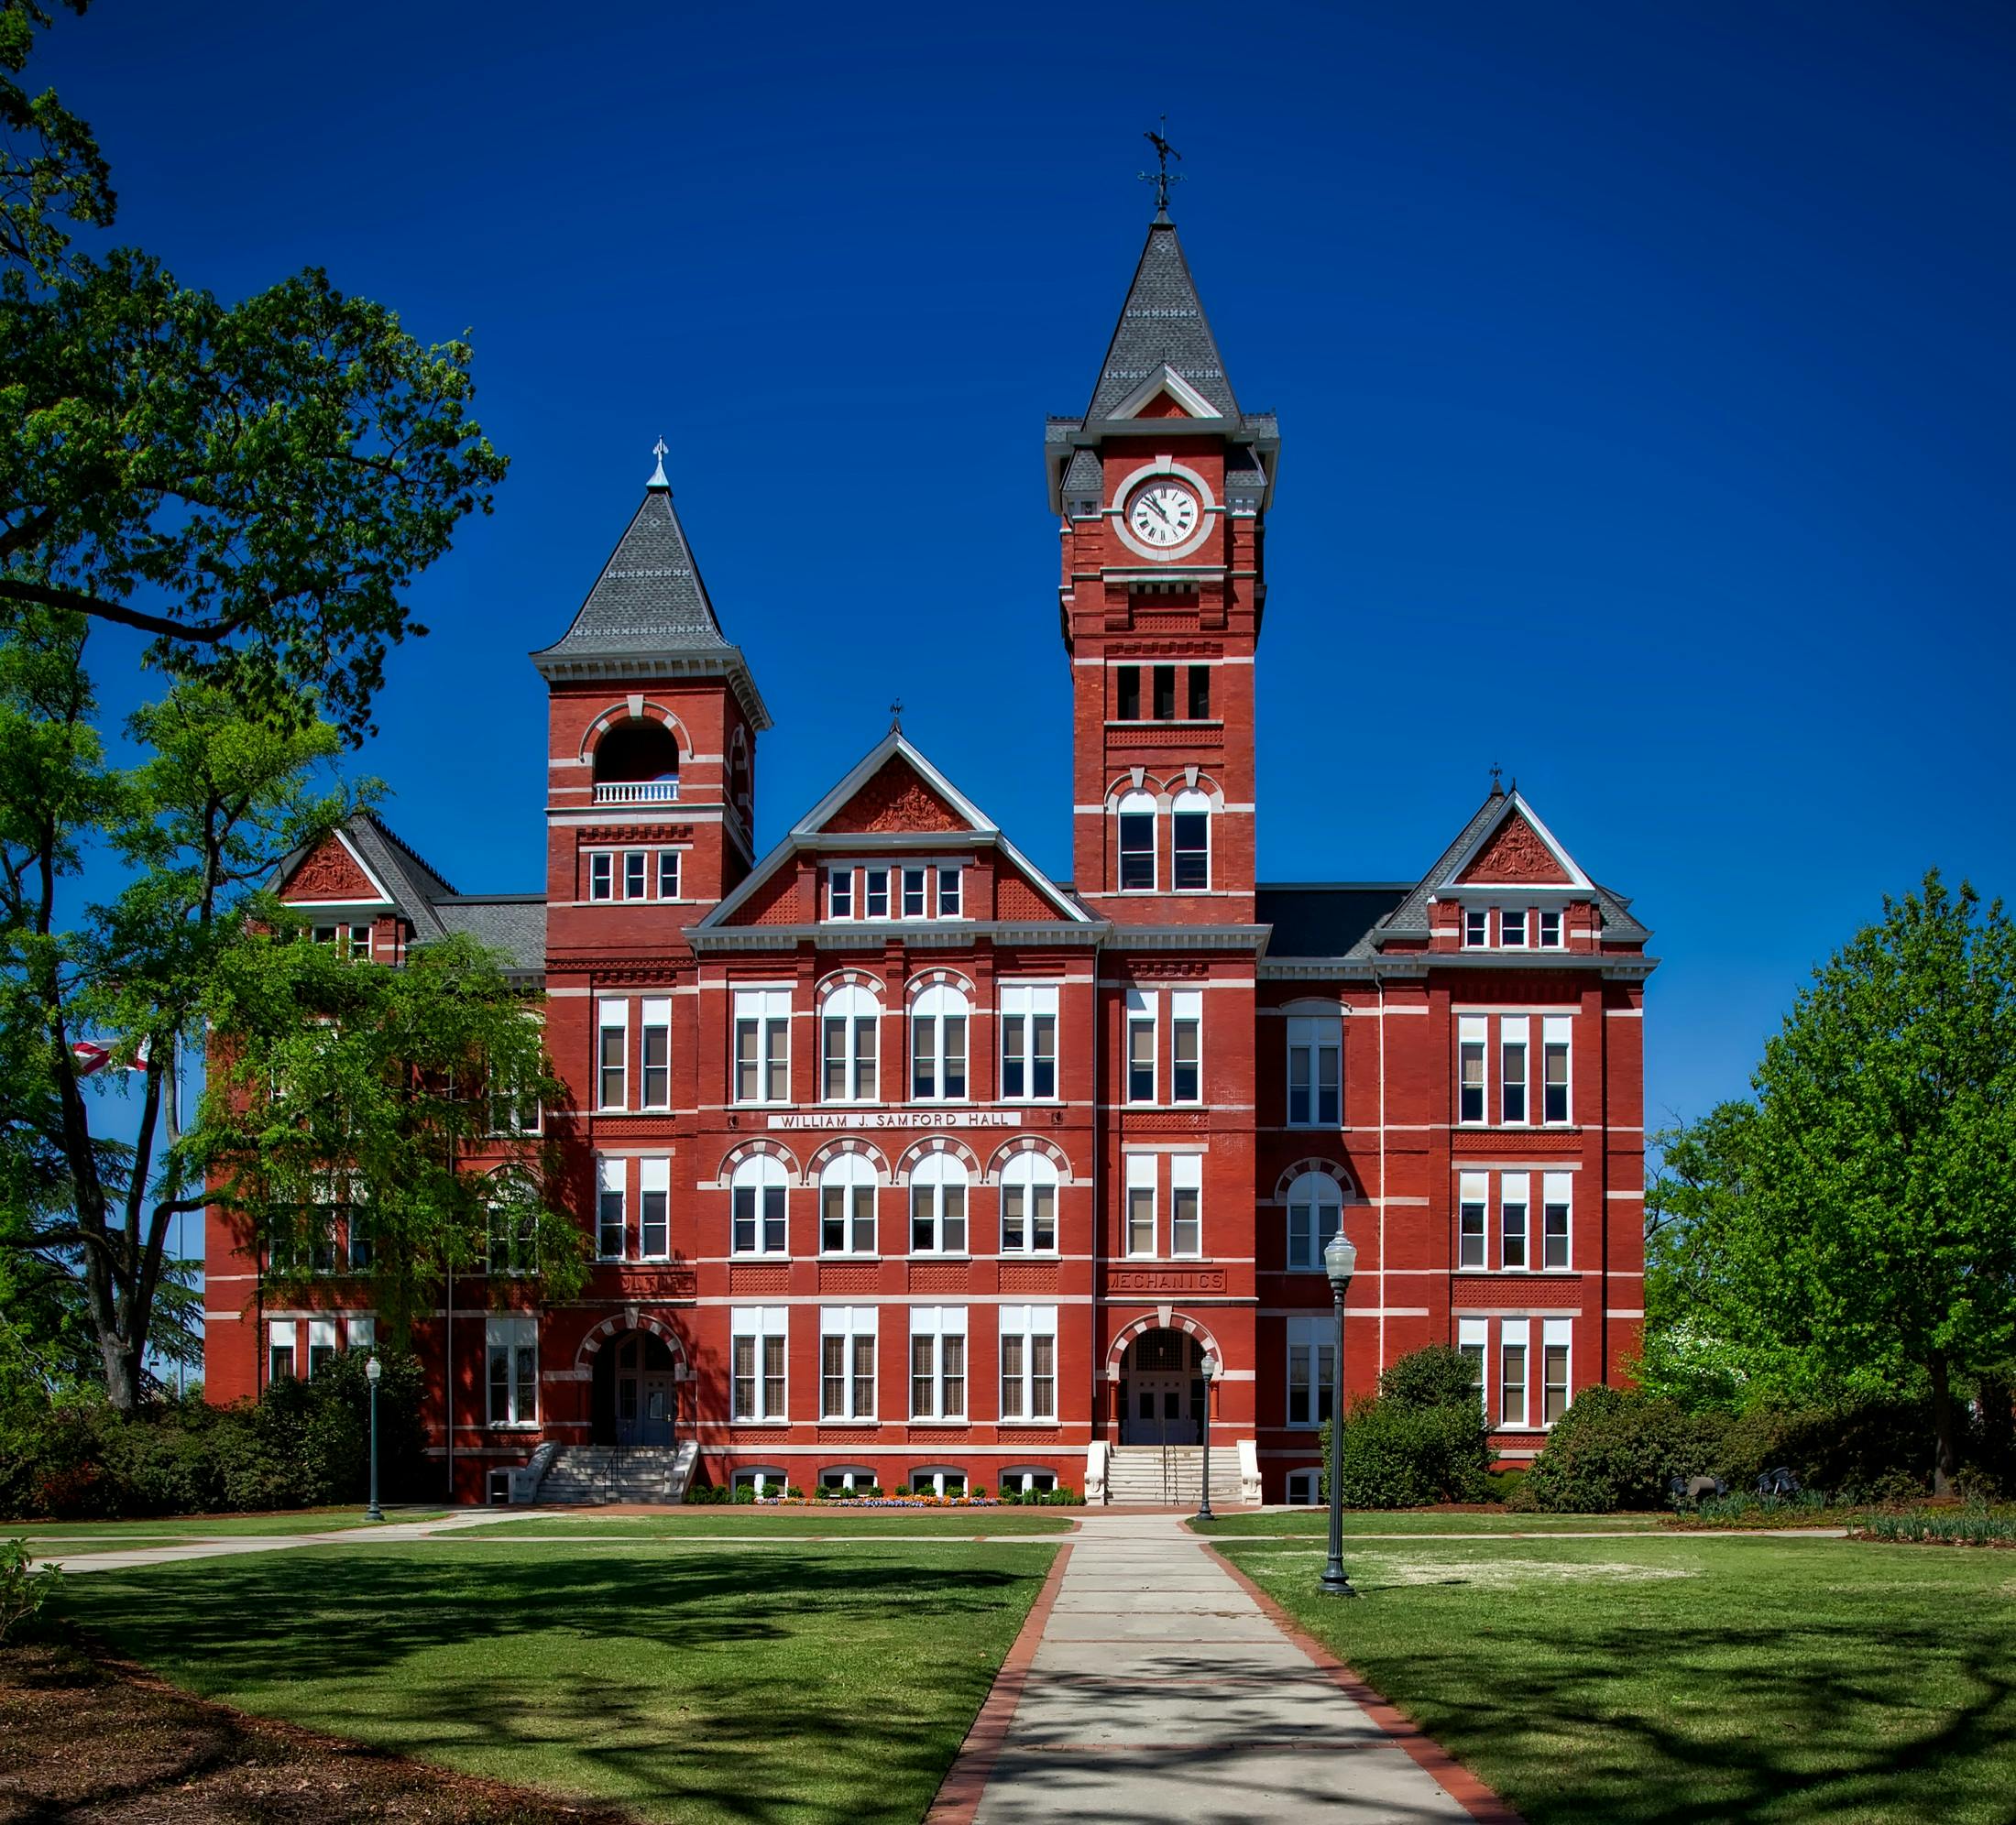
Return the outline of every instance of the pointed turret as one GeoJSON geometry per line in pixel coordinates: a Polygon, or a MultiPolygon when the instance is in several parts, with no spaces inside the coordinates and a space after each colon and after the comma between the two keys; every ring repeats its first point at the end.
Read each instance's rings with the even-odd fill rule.
{"type": "Polygon", "coordinates": [[[1189,387],[1211,410],[1199,415],[1239,419],[1239,407],[1173,223],[1161,216],[1152,224],[1085,416],[1087,421],[1126,415],[1130,399],[1147,383],[1161,381],[1165,369],[1189,387]]]}

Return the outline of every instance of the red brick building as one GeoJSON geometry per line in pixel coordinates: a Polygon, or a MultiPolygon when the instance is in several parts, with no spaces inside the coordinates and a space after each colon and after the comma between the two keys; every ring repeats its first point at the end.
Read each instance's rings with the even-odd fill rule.
{"type": "MultiPolygon", "coordinates": [[[[1502,1457],[1528,1457],[1577,1387],[1616,1377],[1641,1318],[1643,925],[1584,871],[1517,792],[1491,791],[1417,882],[1256,883],[1255,671],[1266,598],[1264,536],[1280,453],[1276,419],[1239,405],[1172,225],[1156,222],[1085,412],[1046,425],[1050,503],[1063,542],[1058,608],[1074,694],[1073,882],[1048,880],[975,802],[894,729],[760,858],[754,843],[755,747],[771,724],[748,661],[722,632],[661,469],[569,628],[533,660],[550,685],[547,882],[542,895],[460,896],[373,817],[290,869],[285,891],[336,940],[388,959],[447,930],[477,933],[544,987],[550,1053],[570,1087],[571,1198],[597,1259],[583,1297],[541,1308],[517,1282],[465,1281],[419,1342],[438,1373],[437,1449],[453,1438],[458,1492],[474,1496],[539,1446],[660,1448],[703,1479],[996,1486],[1005,1480],[1134,1490],[1120,1447],[1194,1443],[1205,1420],[1232,1483],[1273,1500],[1312,1498],[1318,1421],[1329,1412],[1332,1329],[1320,1252],[1341,1221],[1359,1249],[1345,1344],[1348,1388],[1369,1391],[1382,1364],[1430,1341],[1473,1353],[1502,1457]]],[[[226,1222],[212,1215],[208,1387],[227,1399],[371,1335],[362,1286],[337,1271],[308,1306],[273,1307],[226,1222]]]]}

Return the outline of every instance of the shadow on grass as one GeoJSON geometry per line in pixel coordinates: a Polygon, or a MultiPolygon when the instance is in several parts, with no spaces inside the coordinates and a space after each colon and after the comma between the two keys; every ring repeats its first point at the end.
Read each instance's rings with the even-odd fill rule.
{"type": "Polygon", "coordinates": [[[672,1555],[560,1552],[526,1542],[520,1554],[465,1559],[421,1550],[328,1549],[94,1576],[63,1590],[62,1608],[77,1623],[182,1685],[262,1711],[516,1783],[614,1801],[662,1818],[765,1821],[918,1818],[948,1767],[1052,1556],[1049,1548],[971,1548],[980,1564],[867,1556],[862,1550],[672,1555]]]}

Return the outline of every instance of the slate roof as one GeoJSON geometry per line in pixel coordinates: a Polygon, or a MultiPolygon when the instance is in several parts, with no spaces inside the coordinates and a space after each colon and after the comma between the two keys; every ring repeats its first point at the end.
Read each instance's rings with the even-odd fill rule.
{"type": "Polygon", "coordinates": [[[653,477],[642,501],[566,632],[556,642],[534,654],[534,658],[580,659],[679,652],[734,652],[719,626],[667,486],[653,477]]]}
{"type": "MultiPolygon", "coordinates": [[[[391,830],[375,812],[364,812],[347,821],[342,828],[361,858],[391,896],[398,912],[411,924],[417,938],[440,935],[444,928],[433,911],[435,901],[455,895],[454,888],[391,830]]],[[[292,858],[282,871],[292,866],[292,858]]]]}
{"type": "Polygon", "coordinates": [[[1403,882],[1260,884],[1255,891],[1255,919],[1274,927],[1266,952],[1270,958],[1341,957],[1350,952],[1381,918],[1388,914],[1408,894],[1410,884],[1403,882]]]}
{"type": "Polygon", "coordinates": [[[1167,365],[1227,418],[1238,419],[1241,412],[1218,346],[1211,330],[1173,224],[1158,220],[1152,226],[1085,416],[1088,421],[1105,418],[1146,379],[1167,365]]]}
{"type": "Polygon", "coordinates": [[[546,903],[542,894],[457,896],[435,902],[434,910],[446,932],[466,932],[490,948],[507,954],[516,973],[539,975],[545,969],[546,903]]]}

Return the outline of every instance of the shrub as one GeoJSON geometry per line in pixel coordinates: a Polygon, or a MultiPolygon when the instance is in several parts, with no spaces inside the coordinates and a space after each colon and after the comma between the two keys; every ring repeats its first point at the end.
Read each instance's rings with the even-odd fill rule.
{"type": "MultiPolygon", "coordinates": [[[[1487,1488],[1489,1456],[1485,1417],[1476,1394],[1474,1366],[1458,1350],[1433,1345],[1401,1357],[1381,1375],[1379,1395],[1354,1403],[1347,1413],[1342,1441],[1342,1500],[1348,1507],[1381,1509],[1481,1499],[1487,1488]]],[[[1320,1427],[1323,1470],[1320,1479],[1323,1500],[1329,1500],[1329,1426],[1320,1427]]]]}
{"type": "Polygon", "coordinates": [[[1713,1470],[1721,1456],[1726,1416],[1712,1413],[1690,1414],[1671,1402],[1598,1384],[1583,1390],[1551,1430],[1524,1487],[1539,1511],[1561,1513],[1600,1513],[1621,1509],[1654,1509],[1666,1504],[1670,1481],[1713,1470]]]}
{"type": "Polygon", "coordinates": [[[26,1539],[16,1538],[0,1543],[0,1645],[10,1636],[32,1624],[61,1574],[54,1566],[38,1572],[30,1568],[26,1539]]]}
{"type": "Polygon", "coordinates": [[[1879,1490],[1900,1492],[1907,1499],[1923,1493],[1930,1481],[1933,1466],[1933,1423],[1928,1404],[1912,1401],[1870,1401],[1838,1406],[1759,1404],[1737,1416],[1728,1425],[1718,1469],[1733,1489],[1753,1490],[1761,1472],[1780,1465],[1791,1468],[1802,1486],[1850,1500],[1872,1499],[1879,1490]]]}
{"type": "Polygon", "coordinates": [[[1405,1407],[1419,1409],[1459,1407],[1478,1411],[1475,1364],[1459,1350],[1444,1345],[1424,1347],[1400,1357],[1379,1376],[1379,1396],[1405,1407]]]}

